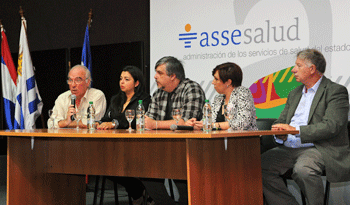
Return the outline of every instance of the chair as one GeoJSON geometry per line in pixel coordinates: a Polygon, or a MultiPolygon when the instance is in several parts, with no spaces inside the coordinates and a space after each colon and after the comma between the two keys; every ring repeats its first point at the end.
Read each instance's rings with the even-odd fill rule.
{"type": "MultiPolygon", "coordinates": [[[[101,194],[100,199],[100,205],[103,205],[104,195],[106,179],[108,179],[108,177],[104,176],[102,176],[101,194]]],[[[94,193],[93,205],[96,205],[97,203],[98,188],[100,176],[96,176],[96,181],[94,193]]],[[[111,180],[113,181],[114,188],[115,204],[115,205],[119,205],[118,192],[117,184],[118,184],[115,180],[111,180]]],[[[129,200],[129,205],[132,205],[133,203],[131,198],[129,194],[128,196],[129,200]]]]}
{"type": "MultiPolygon", "coordinates": [[[[326,181],[325,193],[324,200],[324,205],[328,205],[329,203],[330,184],[330,183],[327,179],[326,181]]],[[[285,182],[285,183],[287,187],[287,181],[285,180],[293,180],[291,176],[294,170],[290,169],[283,175],[282,176],[285,182]]],[[[306,205],[306,201],[305,197],[301,191],[302,204],[305,205],[306,205]]],[[[350,141],[350,121],[348,121],[347,126],[349,139],[350,141]]],[[[322,176],[326,176],[326,172],[324,171],[322,174],[322,176]]]]}
{"type": "MultiPolygon", "coordinates": [[[[276,147],[277,145],[275,142],[274,137],[271,135],[264,135],[260,137],[261,150],[261,154],[272,148],[276,147]]],[[[275,118],[258,118],[256,121],[258,129],[261,130],[271,130],[271,127],[273,123],[278,119],[275,118]]]]}
{"type": "MultiPolygon", "coordinates": [[[[326,182],[325,192],[324,201],[324,205],[328,205],[329,201],[330,185],[330,183],[327,179],[326,182]]],[[[289,169],[286,173],[282,175],[282,177],[284,181],[286,186],[287,186],[287,180],[294,180],[292,179],[293,169],[289,169]]],[[[300,191],[302,202],[303,205],[306,205],[306,200],[304,194],[301,192],[300,191]]],[[[322,174],[322,176],[326,176],[326,172],[324,171],[322,174]]]]}

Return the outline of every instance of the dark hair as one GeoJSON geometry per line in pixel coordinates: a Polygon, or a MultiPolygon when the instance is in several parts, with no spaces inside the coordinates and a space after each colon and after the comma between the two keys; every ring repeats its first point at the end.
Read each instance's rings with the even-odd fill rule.
{"type": "Polygon", "coordinates": [[[182,80],[186,79],[185,78],[185,74],[184,69],[182,64],[177,58],[170,56],[166,56],[157,61],[157,62],[155,66],[155,70],[158,66],[165,64],[166,64],[166,72],[168,76],[175,74],[177,79],[182,80]]]}
{"type": "Polygon", "coordinates": [[[297,53],[297,58],[308,61],[310,63],[312,63],[309,66],[312,64],[314,64],[319,72],[324,73],[326,68],[326,61],[322,53],[315,49],[306,49],[297,53]]]}
{"type": "MultiPolygon", "coordinates": [[[[135,97],[139,95],[143,92],[144,92],[144,81],[143,76],[141,71],[138,67],[132,66],[125,66],[122,71],[125,71],[130,73],[134,80],[134,82],[139,81],[139,85],[135,88],[133,97],[135,97]]],[[[117,93],[116,98],[112,98],[112,100],[116,103],[117,111],[121,113],[123,108],[124,103],[125,103],[127,98],[125,92],[119,90],[118,95],[117,93]]]]}
{"type": "Polygon", "coordinates": [[[125,66],[122,71],[125,71],[131,73],[129,74],[133,77],[135,84],[138,80],[139,81],[139,85],[136,87],[135,88],[135,94],[139,92],[143,92],[144,90],[144,80],[143,75],[141,71],[138,67],[134,66],[125,66]]]}
{"type": "Polygon", "coordinates": [[[212,73],[213,77],[217,70],[220,78],[220,81],[221,79],[224,83],[227,82],[230,78],[232,82],[231,85],[235,87],[241,86],[243,75],[241,68],[236,64],[235,63],[227,62],[228,63],[224,63],[217,66],[213,69],[212,73]]]}

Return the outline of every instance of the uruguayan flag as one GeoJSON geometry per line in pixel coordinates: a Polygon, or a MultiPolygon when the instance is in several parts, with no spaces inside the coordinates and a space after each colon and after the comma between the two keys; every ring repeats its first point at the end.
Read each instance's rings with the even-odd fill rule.
{"type": "Polygon", "coordinates": [[[17,71],[18,73],[18,78],[16,99],[15,112],[15,129],[35,129],[35,122],[37,118],[41,113],[43,104],[37,87],[35,78],[34,73],[34,69],[31,58],[27,39],[26,32],[26,20],[22,16],[22,23],[21,27],[19,48],[18,67],[17,71]]]}
{"type": "Polygon", "coordinates": [[[2,38],[1,45],[1,66],[2,86],[2,90],[4,102],[4,108],[5,118],[6,124],[8,129],[14,129],[14,116],[15,110],[16,92],[16,88],[17,74],[16,69],[13,62],[10,50],[8,45],[7,38],[4,31],[2,24],[1,27],[1,34],[2,38]]]}

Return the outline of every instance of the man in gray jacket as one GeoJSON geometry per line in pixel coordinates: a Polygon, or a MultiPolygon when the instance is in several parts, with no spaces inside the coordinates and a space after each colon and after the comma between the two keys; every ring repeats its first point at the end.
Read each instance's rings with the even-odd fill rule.
{"type": "Polygon", "coordinates": [[[323,76],[326,66],[326,62],[323,55],[319,51],[312,49],[307,49],[298,53],[295,66],[292,70],[297,81],[303,84],[290,92],[285,107],[280,116],[273,126],[271,130],[299,130],[299,134],[293,135],[276,136],[276,142],[281,144],[281,145],[262,154],[262,166],[263,188],[264,194],[266,201],[269,205],[298,204],[296,200],[286,187],[281,176],[288,170],[293,168],[293,172],[292,177],[298,185],[305,196],[309,205],[323,204],[324,190],[321,176],[323,171],[326,170],[327,180],[331,182],[350,181],[350,155],[349,140],[347,128],[349,105],[349,98],[347,90],[344,86],[335,83],[323,76]]]}

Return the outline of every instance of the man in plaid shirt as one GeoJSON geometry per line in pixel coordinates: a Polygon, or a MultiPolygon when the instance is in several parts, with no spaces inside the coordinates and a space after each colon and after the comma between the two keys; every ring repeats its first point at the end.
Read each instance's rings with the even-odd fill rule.
{"type": "Polygon", "coordinates": [[[184,125],[186,121],[192,118],[197,118],[197,121],[201,119],[203,105],[204,105],[205,96],[204,92],[199,84],[185,77],[184,69],[180,61],[174,57],[166,56],[157,61],[155,68],[156,72],[154,77],[158,86],[158,90],[154,93],[145,118],[145,127],[149,129],[170,129],[171,124],[176,124],[175,120],[172,119],[171,113],[172,109],[181,109],[181,114],[182,118],[178,123],[178,125],[184,125]]]}
{"type": "MultiPolygon", "coordinates": [[[[181,109],[181,114],[182,118],[178,123],[179,125],[183,125],[192,118],[196,118],[200,121],[202,114],[202,109],[204,104],[205,96],[204,92],[199,84],[185,77],[184,68],[180,61],[174,57],[167,56],[162,58],[157,62],[155,67],[156,73],[154,77],[157,83],[158,89],[153,95],[152,99],[145,117],[145,127],[149,129],[170,129],[171,124],[176,124],[175,120],[172,119],[172,109],[181,109]]],[[[164,179],[141,179],[146,188],[147,192],[153,200],[150,204],[163,205],[175,205],[175,201],[169,197],[164,185],[164,179]]],[[[188,204],[187,182],[184,180],[174,180],[179,192],[180,197],[178,204],[183,205],[188,204]]]]}

